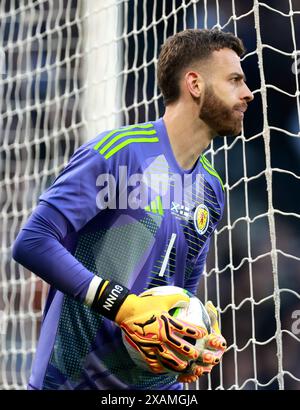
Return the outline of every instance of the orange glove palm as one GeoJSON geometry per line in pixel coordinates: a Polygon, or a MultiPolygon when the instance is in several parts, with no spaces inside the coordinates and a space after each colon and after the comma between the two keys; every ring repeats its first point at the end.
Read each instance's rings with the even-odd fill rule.
{"type": "Polygon", "coordinates": [[[189,298],[187,295],[177,294],[158,296],[147,295],[143,296],[138,296],[131,294],[126,299],[116,317],[115,321],[121,328],[125,332],[127,341],[137,350],[139,351],[152,372],[157,373],[166,372],[165,368],[169,369],[176,372],[183,372],[189,365],[189,360],[196,360],[199,356],[199,352],[197,348],[183,339],[185,336],[194,339],[200,339],[207,335],[206,329],[202,328],[172,317],[167,312],[174,307],[185,307],[189,302],[189,298]]]}
{"type": "Polygon", "coordinates": [[[191,363],[190,367],[186,369],[186,373],[179,376],[178,381],[187,383],[194,382],[200,377],[204,374],[210,373],[214,366],[218,364],[227,348],[226,340],[224,338],[221,334],[218,321],[218,313],[215,307],[210,300],[204,305],[209,315],[211,322],[211,333],[203,337],[203,347],[200,352],[199,356],[196,361],[191,363]]]}

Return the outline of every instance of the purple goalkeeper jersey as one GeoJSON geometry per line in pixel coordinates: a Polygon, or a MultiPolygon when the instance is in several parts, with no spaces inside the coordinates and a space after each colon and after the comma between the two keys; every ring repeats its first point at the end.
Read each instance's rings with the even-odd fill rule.
{"type": "MultiPolygon", "coordinates": [[[[201,156],[193,168],[187,172],[179,166],[172,151],[163,118],[159,120],[104,132],[78,149],[68,164],[49,189],[41,195],[40,202],[58,210],[73,228],[59,241],[88,271],[105,279],[117,281],[136,294],[154,286],[175,285],[196,293],[209,247],[209,240],[223,212],[224,196],[222,181],[205,156],[201,156]]],[[[39,340],[29,385],[36,389],[176,389],[176,374],[155,375],[136,366],[129,356],[123,342],[120,328],[113,322],[96,313],[81,300],[58,290],[52,284],[47,301],[39,340]]],[[[86,293],[89,287],[87,282],[83,287],[86,293]]],[[[74,276],[74,289],[78,285],[74,276]]]]}

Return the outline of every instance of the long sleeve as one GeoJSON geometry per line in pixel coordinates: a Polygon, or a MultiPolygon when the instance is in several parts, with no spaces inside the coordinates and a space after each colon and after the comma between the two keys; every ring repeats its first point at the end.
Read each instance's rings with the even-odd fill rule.
{"type": "Polygon", "coordinates": [[[63,238],[73,229],[72,226],[64,216],[52,206],[42,201],[37,207],[17,237],[13,247],[13,258],[18,262],[57,289],[82,301],[84,301],[91,281],[95,275],[89,271],[79,262],[75,258],[62,244],[63,238]]]}

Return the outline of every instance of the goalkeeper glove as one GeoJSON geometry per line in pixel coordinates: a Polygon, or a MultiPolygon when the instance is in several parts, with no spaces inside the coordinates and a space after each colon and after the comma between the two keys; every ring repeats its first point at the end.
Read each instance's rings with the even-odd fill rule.
{"type": "Polygon", "coordinates": [[[200,350],[182,338],[186,337],[196,339],[203,338],[207,333],[206,329],[188,323],[182,320],[176,319],[169,315],[168,311],[175,307],[186,307],[189,303],[189,298],[186,294],[158,295],[154,296],[150,295],[138,296],[134,294],[130,294],[128,289],[112,281],[111,282],[105,281],[100,284],[95,297],[92,307],[97,311],[108,318],[116,322],[125,333],[128,340],[140,353],[152,372],[157,373],[161,373],[166,372],[166,368],[179,373],[184,371],[189,365],[190,360],[197,360],[200,350]]]}
{"type": "Polygon", "coordinates": [[[185,373],[178,377],[178,381],[187,383],[194,382],[200,377],[205,374],[210,373],[214,366],[218,364],[227,348],[226,340],[224,338],[221,334],[218,321],[218,314],[217,310],[211,301],[208,301],[205,305],[206,310],[210,318],[211,324],[211,333],[203,337],[202,342],[202,348],[198,358],[195,362],[191,362],[189,368],[186,369],[185,373]]]}

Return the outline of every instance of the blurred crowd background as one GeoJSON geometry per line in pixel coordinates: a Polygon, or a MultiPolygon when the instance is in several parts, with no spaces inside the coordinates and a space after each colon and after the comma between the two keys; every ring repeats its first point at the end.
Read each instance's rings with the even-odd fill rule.
{"type": "MultiPolygon", "coordinates": [[[[281,375],[286,389],[300,389],[300,370],[297,362],[300,352],[299,335],[292,331],[293,313],[300,310],[300,133],[299,73],[300,69],[300,0],[269,0],[261,2],[250,0],[163,0],[119,1],[124,22],[119,32],[124,34],[117,40],[123,47],[118,65],[127,67],[118,76],[122,84],[122,104],[118,114],[122,124],[154,120],[164,112],[155,77],[156,59],[159,47],[167,36],[185,28],[210,28],[217,25],[224,30],[236,33],[244,42],[248,52],[242,62],[248,86],[256,95],[246,114],[242,137],[217,138],[207,153],[225,183],[227,201],[223,220],[213,241],[199,293],[201,299],[209,298],[220,308],[222,329],[230,347],[219,369],[215,369],[211,377],[201,380],[195,388],[211,388],[278,389],[281,375]],[[275,219],[276,240],[272,244],[270,236],[270,217],[275,219]],[[270,149],[272,174],[266,175],[266,153],[270,149]],[[259,64],[259,33],[261,37],[263,66],[259,64]],[[275,303],[280,303],[280,316],[276,320],[275,303]],[[272,188],[268,195],[266,177],[271,178],[272,188]],[[262,73],[267,89],[262,88],[262,73]],[[266,90],[266,108],[262,96],[266,90]],[[282,346],[282,360],[277,360],[282,346]],[[270,144],[266,143],[266,135],[270,135],[270,144]],[[276,294],[277,281],[280,290],[276,294]]],[[[0,379],[5,387],[12,384],[21,388],[30,368],[45,290],[43,285],[11,260],[11,245],[18,231],[37,201],[38,196],[49,184],[76,148],[84,141],[86,125],[82,113],[82,101],[85,85],[83,70],[86,49],[82,40],[82,17],[83,0],[36,1],[32,3],[0,0],[0,37],[6,55],[7,75],[1,81],[0,116],[0,192],[1,216],[0,233],[2,238],[0,305],[8,314],[7,325],[2,335],[2,367],[0,379]],[[35,314],[18,316],[19,311],[25,312],[30,308],[35,314]],[[26,19],[22,19],[22,13],[28,13],[26,19]],[[14,374],[15,368],[23,377],[14,374]]],[[[109,65],[107,60],[99,63],[109,65]]]]}

